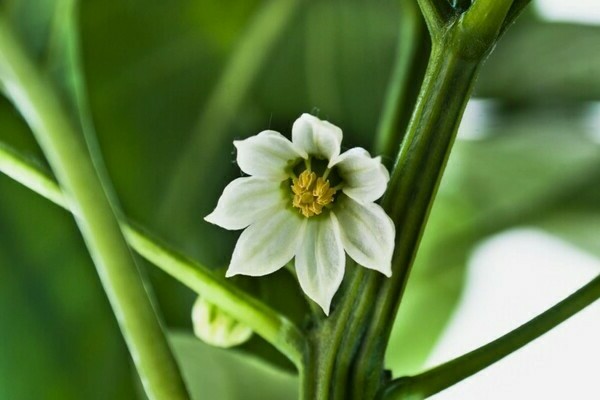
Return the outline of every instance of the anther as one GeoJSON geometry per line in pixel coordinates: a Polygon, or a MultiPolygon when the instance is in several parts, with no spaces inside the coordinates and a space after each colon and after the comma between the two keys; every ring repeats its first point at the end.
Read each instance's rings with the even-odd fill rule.
{"type": "Polygon", "coordinates": [[[300,209],[301,213],[306,217],[309,217],[321,214],[324,207],[330,204],[334,201],[334,196],[337,190],[330,187],[330,182],[326,179],[329,169],[323,177],[317,177],[316,173],[307,169],[298,176],[298,178],[294,178],[292,182],[291,188],[294,195],[292,202],[293,206],[300,209]]]}

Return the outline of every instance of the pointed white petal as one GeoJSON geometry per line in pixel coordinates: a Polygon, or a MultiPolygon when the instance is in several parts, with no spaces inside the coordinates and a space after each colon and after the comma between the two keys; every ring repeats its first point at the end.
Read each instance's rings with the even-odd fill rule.
{"type": "Polygon", "coordinates": [[[361,204],[348,197],[342,197],[335,208],[335,214],[339,222],[344,249],[352,259],[364,267],[376,270],[387,276],[391,276],[391,260],[394,247],[395,227],[392,221],[380,206],[373,203],[361,204]]]}
{"type": "Polygon", "coordinates": [[[284,192],[280,189],[281,183],[254,177],[247,177],[234,180],[225,188],[214,211],[203,219],[209,222],[229,230],[235,230],[242,229],[253,223],[272,212],[271,210],[278,208],[284,208],[286,200],[284,192]]]}
{"type": "Polygon", "coordinates": [[[326,121],[323,121],[309,114],[304,114],[294,122],[292,130],[292,141],[297,147],[302,149],[308,154],[322,159],[326,159],[332,162],[340,153],[342,137],[342,132],[340,128],[326,121]]]}
{"type": "Polygon", "coordinates": [[[341,177],[344,182],[343,192],[350,197],[363,204],[372,202],[380,198],[386,190],[388,182],[390,178],[387,170],[381,162],[380,157],[372,158],[366,150],[361,148],[354,148],[345,152],[338,157],[335,164],[341,177]]]}
{"type": "Polygon", "coordinates": [[[299,282],[306,295],[320,306],[328,316],[332,299],[343,279],[345,266],[345,256],[337,220],[333,213],[321,218],[308,220],[304,239],[297,251],[295,261],[295,267],[299,282]]]}
{"type": "Polygon", "coordinates": [[[234,144],[237,149],[237,162],[241,170],[245,173],[254,176],[273,179],[281,181],[289,176],[289,169],[294,161],[300,158],[306,158],[306,154],[300,150],[286,138],[279,133],[274,131],[267,130],[241,141],[234,141],[234,144]]]}
{"type": "Polygon", "coordinates": [[[227,278],[238,274],[252,276],[261,276],[277,271],[292,259],[299,242],[302,239],[306,224],[306,219],[289,209],[281,208],[251,225],[242,233],[235,247],[229,267],[226,274],[227,278]]]}

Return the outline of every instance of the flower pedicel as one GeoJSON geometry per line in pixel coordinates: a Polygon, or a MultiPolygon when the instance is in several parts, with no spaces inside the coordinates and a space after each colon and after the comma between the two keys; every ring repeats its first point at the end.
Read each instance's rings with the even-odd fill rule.
{"type": "Polygon", "coordinates": [[[374,203],[385,191],[390,176],[378,157],[374,158],[363,148],[353,148],[341,154],[342,131],[335,125],[304,113],[292,126],[292,142],[277,132],[268,130],[241,141],[235,141],[238,165],[242,171],[250,176],[236,179],[225,188],[214,211],[204,219],[229,230],[245,229],[238,240],[226,276],[238,275],[261,276],[277,271],[295,257],[295,269],[302,290],[328,314],[332,299],[343,279],[346,261],[344,252],[360,265],[390,276],[395,230],[393,223],[380,206],[374,203]]]}

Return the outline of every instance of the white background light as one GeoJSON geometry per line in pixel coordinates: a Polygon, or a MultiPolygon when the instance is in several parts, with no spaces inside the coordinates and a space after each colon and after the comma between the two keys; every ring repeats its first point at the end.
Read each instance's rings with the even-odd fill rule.
{"type": "Polygon", "coordinates": [[[600,0],[537,0],[533,3],[540,15],[545,19],[557,21],[574,22],[589,24],[600,24],[600,0]]]}
{"type": "MultiPolygon", "coordinates": [[[[537,230],[522,229],[495,236],[477,249],[470,262],[466,285],[462,300],[448,328],[428,362],[430,367],[468,352],[510,331],[550,307],[593,279],[600,271],[600,260],[554,237],[537,230]]],[[[476,375],[433,397],[436,400],[538,400],[596,400],[600,399],[600,302],[596,302],[539,339],[476,375]]]]}

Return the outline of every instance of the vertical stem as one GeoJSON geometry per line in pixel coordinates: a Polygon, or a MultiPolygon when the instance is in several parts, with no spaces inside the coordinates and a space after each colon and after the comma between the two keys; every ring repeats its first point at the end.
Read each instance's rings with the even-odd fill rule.
{"type": "Polygon", "coordinates": [[[396,243],[392,265],[393,276],[388,280],[370,271],[366,280],[377,289],[375,299],[364,298],[360,301],[374,302],[370,323],[364,336],[354,364],[353,395],[355,399],[369,399],[374,397],[383,380],[383,365],[385,352],[395,317],[422,234],[463,113],[472,90],[479,66],[496,42],[513,0],[476,0],[469,9],[460,15],[444,12],[443,0],[419,0],[432,38],[432,52],[421,91],[405,138],[402,144],[386,195],[381,203],[396,225],[396,243]]]}
{"type": "MultiPolygon", "coordinates": [[[[319,339],[311,342],[312,358],[308,359],[314,367],[315,373],[307,376],[308,379],[315,379],[315,383],[305,382],[312,392],[308,392],[304,399],[325,398],[346,399],[351,388],[351,371],[354,358],[358,349],[365,325],[368,321],[372,304],[367,301],[363,301],[358,297],[374,299],[375,295],[374,285],[365,285],[366,269],[360,267],[347,270],[347,288],[341,296],[342,300],[334,310],[328,319],[317,328],[319,339]]],[[[405,0],[402,5],[398,49],[397,57],[375,141],[375,153],[384,155],[384,160],[391,160],[398,148],[410,116],[410,111],[418,93],[418,84],[425,70],[424,59],[428,57],[429,41],[425,36],[425,26],[414,0],[405,0]]]]}
{"type": "Polygon", "coordinates": [[[346,304],[342,307],[335,308],[329,318],[317,322],[308,332],[308,348],[306,353],[305,370],[302,383],[304,400],[322,400],[335,398],[349,386],[348,380],[348,371],[342,364],[349,364],[354,354],[348,347],[348,338],[356,346],[355,329],[361,329],[361,325],[354,323],[357,319],[356,311],[353,306],[357,303],[356,297],[350,294],[362,293],[363,283],[360,277],[363,272],[364,268],[353,268],[353,279],[349,279],[344,285],[345,300],[352,302],[346,304]]]}
{"type": "Polygon", "coordinates": [[[6,88],[6,92],[27,121],[54,171],[65,193],[69,206],[78,217],[76,221],[87,245],[124,336],[146,392],[150,399],[188,399],[185,387],[159,321],[144,287],[142,279],[121,231],[119,225],[81,138],[73,127],[51,86],[35,68],[14,36],[5,20],[0,15],[0,80],[6,88]]]}
{"type": "Polygon", "coordinates": [[[383,205],[396,225],[396,244],[393,261],[393,279],[384,279],[370,272],[368,278],[372,285],[380,288],[376,296],[371,324],[367,332],[355,365],[357,374],[354,380],[354,398],[372,398],[380,382],[384,356],[392,325],[425,224],[434,197],[452,145],[454,141],[459,122],[469,97],[479,63],[476,59],[465,59],[449,43],[434,43],[430,61],[418,101],[397,161],[383,205]]]}

